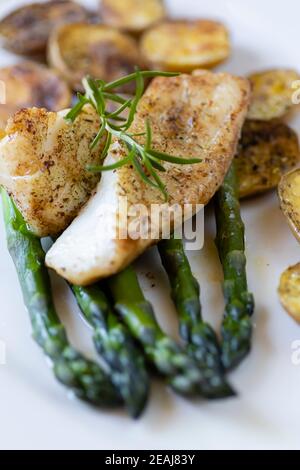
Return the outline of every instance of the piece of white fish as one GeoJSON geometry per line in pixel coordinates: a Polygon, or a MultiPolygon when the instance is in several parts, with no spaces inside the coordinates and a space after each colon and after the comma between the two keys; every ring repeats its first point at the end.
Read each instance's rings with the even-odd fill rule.
{"type": "MultiPolygon", "coordinates": [[[[200,70],[191,75],[183,75],[172,78],[161,77],[154,79],[141,100],[130,132],[135,133],[145,132],[145,118],[150,120],[153,136],[152,146],[157,150],[176,156],[202,158],[201,163],[191,165],[165,164],[166,172],[160,175],[165,184],[170,197],[169,204],[207,204],[222,183],[234,155],[249,103],[250,88],[247,80],[223,73],[214,73],[200,70]]],[[[137,204],[142,204],[148,208],[153,204],[164,203],[161,193],[145,183],[131,166],[128,165],[110,172],[104,172],[96,192],[72,223],[58,239],[49,251],[46,258],[46,264],[72,283],[84,285],[113,274],[123,269],[157,240],[149,239],[120,239],[120,230],[125,223],[135,221],[135,216],[130,215],[130,209],[137,204]],[[120,199],[126,197],[128,213],[122,214],[123,208],[119,210],[120,199]]],[[[110,164],[124,157],[126,151],[121,142],[115,141],[104,164],[110,164]]],[[[142,143],[144,136],[136,138],[142,143]]],[[[140,216],[138,222],[143,223],[140,216]]]]}
{"type": "Polygon", "coordinates": [[[90,145],[99,128],[99,118],[91,106],[86,106],[83,111],[73,124],[67,122],[64,118],[68,110],[56,113],[37,108],[23,109],[15,114],[8,122],[5,133],[5,137],[0,141],[0,183],[12,196],[26,221],[34,232],[39,236],[56,235],[65,229],[78,213],[80,209],[89,198],[100,178],[96,175],[86,170],[86,165],[98,162],[102,144],[92,151],[90,145]]]}

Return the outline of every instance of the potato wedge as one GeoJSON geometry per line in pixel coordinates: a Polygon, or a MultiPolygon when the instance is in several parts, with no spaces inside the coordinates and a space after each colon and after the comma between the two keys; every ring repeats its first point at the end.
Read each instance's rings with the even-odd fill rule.
{"type": "Polygon", "coordinates": [[[5,48],[15,53],[25,55],[35,55],[45,52],[48,38],[50,33],[54,27],[62,24],[85,21],[89,18],[89,12],[77,3],[72,1],[64,0],[53,0],[55,1],[44,3],[35,3],[23,6],[15,10],[3,19],[0,23],[0,39],[1,37],[5,48]]]}
{"type": "Polygon", "coordinates": [[[299,163],[300,155],[298,136],[293,130],[283,123],[278,122],[246,121],[244,126],[235,161],[239,180],[239,190],[241,198],[264,192],[276,187],[279,183],[282,175],[293,168],[299,163]]]}
{"type": "Polygon", "coordinates": [[[20,109],[34,106],[47,109],[53,111],[57,111],[70,106],[71,100],[71,93],[66,83],[54,72],[43,66],[33,62],[25,61],[9,67],[0,68],[0,79],[5,85],[5,104],[0,105],[0,127],[5,128],[8,118],[20,109]]]}
{"type": "Polygon", "coordinates": [[[135,33],[139,33],[143,31],[153,24],[161,20],[166,16],[166,12],[163,0],[102,0],[100,3],[100,13],[103,21],[107,24],[120,29],[135,33]]]}
{"type": "MultiPolygon", "coordinates": [[[[56,30],[51,36],[49,41],[48,54],[50,64],[66,79],[75,90],[81,90],[81,80],[86,75],[110,81],[126,75],[134,71],[135,66],[141,65],[140,56],[137,44],[135,40],[129,36],[107,26],[103,25],[76,23],[78,24],[66,25],[56,30]]],[[[135,85],[131,84],[125,87],[120,91],[131,93],[134,89],[135,85]]]]}
{"type": "Polygon", "coordinates": [[[300,78],[299,73],[293,70],[283,69],[275,69],[253,74],[248,77],[252,86],[252,99],[248,115],[248,119],[260,120],[264,121],[283,117],[293,107],[292,96],[294,92],[292,84],[300,78]]]}
{"type": "Polygon", "coordinates": [[[80,208],[86,203],[98,182],[100,176],[86,170],[86,164],[97,164],[105,142],[101,141],[99,146],[91,151],[90,145],[100,127],[99,117],[91,106],[86,106],[72,125],[64,119],[66,111],[56,113],[37,108],[23,109],[17,113],[9,121],[5,130],[6,134],[0,142],[0,184],[11,194],[29,226],[38,236],[56,235],[65,229],[77,214],[80,208]]]}
{"type": "Polygon", "coordinates": [[[220,23],[208,20],[186,21],[181,20],[179,21],[168,21],[155,26],[144,33],[141,39],[141,53],[149,66],[167,71],[186,72],[190,72],[198,68],[210,68],[227,59],[230,53],[230,47],[229,34],[225,26],[220,23]]]}
{"type": "Polygon", "coordinates": [[[300,241],[300,169],[296,169],[283,176],[280,182],[278,190],[281,208],[287,219],[296,238],[300,241]]]}
{"type": "Polygon", "coordinates": [[[290,316],[295,320],[300,323],[300,263],[296,264],[296,265],[289,268],[282,274],[278,291],[281,303],[290,316]]]}

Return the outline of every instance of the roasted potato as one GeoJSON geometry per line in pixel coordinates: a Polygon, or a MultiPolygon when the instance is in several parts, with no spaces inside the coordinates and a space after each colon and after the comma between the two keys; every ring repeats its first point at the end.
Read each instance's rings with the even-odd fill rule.
{"type": "MultiPolygon", "coordinates": [[[[141,65],[139,50],[136,41],[131,37],[105,25],[83,24],[79,24],[66,25],[56,30],[51,36],[49,42],[48,55],[50,63],[70,84],[76,90],[81,89],[81,80],[87,74],[91,76],[109,81],[122,77],[134,71],[135,66],[141,65]]],[[[135,84],[131,84],[123,88],[122,92],[133,92],[135,84]]]]}
{"type": "Polygon", "coordinates": [[[5,104],[0,105],[0,127],[5,128],[8,118],[20,109],[33,106],[46,108],[52,111],[57,111],[69,106],[71,102],[71,93],[66,83],[54,72],[43,66],[33,62],[25,61],[12,66],[0,69],[0,81],[4,82],[5,100],[5,104]]]}
{"type": "Polygon", "coordinates": [[[0,23],[0,38],[2,38],[4,47],[17,54],[30,55],[35,55],[45,52],[48,38],[51,31],[56,25],[82,21],[86,21],[90,14],[81,6],[75,2],[64,0],[53,0],[52,2],[42,3],[35,3],[23,6],[14,11],[4,18],[0,23]]]}
{"type": "Polygon", "coordinates": [[[105,23],[117,28],[129,31],[135,33],[139,33],[143,31],[153,24],[161,20],[166,16],[166,12],[163,0],[102,0],[100,3],[100,11],[102,19],[105,23]]]}
{"type": "Polygon", "coordinates": [[[295,81],[299,80],[300,76],[296,71],[285,69],[275,69],[253,74],[248,77],[252,86],[252,99],[248,115],[248,119],[261,120],[265,121],[282,117],[293,107],[292,96],[294,92],[292,86],[295,81]]]}
{"type": "Polygon", "coordinates": [[[198,68],[210,68],[225,60],[230,55],[230,44],[228,31],[225,26],[220,23],[206,20],[188,21],[179,20],[181,21],[167,21],[153,27],[144,33],[141,39],[141,53],[150,67],[169,71],[190,72],[198,68]]]}
{"type": "Polygon", "coordinates": [[[287,219],[289,223],[296,238],[300,241],[300,169],[296,169],[283,176],[280,182],[278,190],[281,208],[287,219]]]}
{"type": "Polygon", "coordinates": [[[283,306],[290,316],[295,320],[300,323],[300,263],[287,269],[282,275],[280,281],[279,289],[278,290],[281,302],[283,306]]]}
{"type": "Polygon", "coordinates": [[[240,197],[245,197],[264,192],[275,187],[279,184],[281,176],[299,163],[300,154],[298,136],[293,130],[283,123],[272,121],[267,122],[257,121],[246,121],[244,125],[240,142],[235,160],[239,182],[239,187],[240,197]]]}
{"type": "Polygon", "coordinates": [[[56,235],[65,229],[77,214],[82,205],[88,200],[99,180],[99,176],[86,170],[86,164],[97,164],[104,142],[100,142],[99,146],[91,151],[90,145],[100,127],[99,117],[91,106],[86,106],[72,125],[64,119],[66,111],[56,113],[37,108],[23,109],[10,118],[5,130],[6,135],[0,142],[0,184],[11,194],[29,226],[38,236],[56,235]]]}

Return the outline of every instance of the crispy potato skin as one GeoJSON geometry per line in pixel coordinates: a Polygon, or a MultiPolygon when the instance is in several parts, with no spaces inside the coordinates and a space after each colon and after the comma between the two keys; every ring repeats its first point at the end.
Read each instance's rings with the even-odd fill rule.
{"type": "Polygon", "coordinates": [[[188,21],[179,20],[175,21],[167,21],[157,25],[145,32],[141,39],[141,52],[147,63],[151,67],[161,69],[167,71],[184,72],[188,73],[198,68],[210,68],[227,59],[230,53],[230,43],[228,30],[223,24],[207,20],[188,21]]]}
{"type": "MultiPolygon", "coordinates": [[[[235,154],[241,130],[248,108],[250,93],[249,81],[227,74],[215,74],[201,70],[191,75],[183,75],[171,78],[160,77],[153,80],[140,102],[130,132],[137,133],[145,130],[145,118],[149,118],[153,135],[153,148],[176,156],[195,157],[202,158],[202,162],[196,165],[179,165],[165,164],[166,172],[160,174],[170,196],[168,208],[175,204],[207,204],[220,186],[235,154]]],[[[135,216],[130,217],[130,208],[134,208],[137,204],[144,204],[149,210],[153,204],[161,204],[165,202],[160,192],[146,184],[129,165],[112,172],[104,172],[95,194],[74,221],[56,242],[48,253],[46,259],[47,265],[74,284],[88,284],[96,280],[114,274],[128,265],[157,240],[146,237],[120,239],[118,234],[125,218],[129,225],[135,220],[135,216]],[[119,198],[127,198],[128,211],[119,210],[119,198]]],[[[121,142],[115,141],[104,164],[110,164],[123,157],[126,151],[121,142]]],[[[143,137],[136,137],[143,144],[143,137]]]]}
{"type": "MultiPolygon", "coordinates": [[[[135,66],[142,66],[138,47],[136,41],[131,37],[114,29],[104,25],[98,25],[78,23],[64,26],[54,31],[50,38],[48,48],[48,55],[50,64],[68,81],[73,88],[77,90],[82,88],[81,81],[84,76],[89,75],[95,78],[100,78],[106,81],[111,81],[134,72],[135,66]]],[[[119,90],[125,93],[134,91],[134,83],[119,90]]]]}
{"type": "Polygon", "coordinates": [[[248,115],[248,119],[259,120],[265,121],[283,117],[293,107],[292,98],[292,92],[293,94],[292,84],[300,78],[299,73],[293,70],[285,69],[273,69],[253,74],[248,77],[252,87],[252,96],[251,103],[248,115]]]}
{"type": "Polygon", "coordinates": [[[296,169],[283,176],[280,182],[278,189],[279,196],[281,208],[289,223],[293,233],[300,243],[300,169],[296,169]]]}
{"type": "Polygon", "coordinates": [[[70,23],[88,20],[88,12],[81,6],[73,1],[61,0],[54,1],[45,3],[34,3],[23,6],[6,16],[0,23],[0,36],[3,39],[4,47],[15,53],[23,55],[35,55],[45,51],[48,38],[52,29],[60,24],[70,23]]]}
{"type": "Polygon", "coordinates": [[[299,142],[297,134],[290,128],[283,123],[272,121],[266,122],[249,120],[245,122],[238,148],[238,152],[235,158],[238,178],[239,180],[239,193],[241,198],[250,196],[262,193],[276,187],[279,183],[282,175],[293,168],[299,163],[300,157],[299,142]]]}
{"type": "Polygon", "coordinates": [[[65,112],[60,113],[48,112],[44,109],[33,108],[21,110],[10,119],[6,128],[6,136],[0,142],[0,184],[11,194],[29,226],[38,236],[56,235],[66,228],[92,193],[99,180],[99,176],[87,171],[85,165],[98,162],[101,146],[91,152],[89,146],[99,127],[99,119],[91,107],[85,107],[84,112],[71,124],[64,119],[65,112]]]}
{"type": "Polygon", "coordinates": [[[281,303],[287,312],[296,322],[300,323],[300,262],[294,266],[290,267],[282,274],[278,291],[281,303]]]}
{"type": "Polygon", "coordinates": [[[103,22],[117,28],[129,31],[135,33],[139,33],[146,29],[153,24],[161,20],[166,16],[166,12],[163,0],[102,0],[100,4],[100,11],[103,22]]]}
{"type": "Polygon", "coordinates": [[[28,61],[24,61],[12,66],[0,69],[0,80],[4,82],[6,94],[5,103],[0,106],[0,126],[3,130],[6,126],[8,118],[20,109],[28,107],[34,107],[45,108],[52,111],[57,111],[69,107],[71,102],[71,93],[66,83],[54,72],[44,66],[28,61]]]}

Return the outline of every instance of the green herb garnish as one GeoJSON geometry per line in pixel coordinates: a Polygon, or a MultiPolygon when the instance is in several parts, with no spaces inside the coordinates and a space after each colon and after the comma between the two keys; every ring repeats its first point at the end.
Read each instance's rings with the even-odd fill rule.
{"type": "Polygon", "coordinates": [[[169,77],[178,76],[178,73],[173,73],[153,71],[142,71],[136,70],[136,72],[115,81],[108,83],[102,80],[97,80],[87,77],[83,79],[84,94],[78,93],[78,101],[65,118],[73,123],[85,105],[89,104],[93,106],[100,118],[101,123],[100,128],[91,145],[92,150],[98,145],[105,133],[107,134],[106,141],[101,157],[102,162],[107,155],[113,136],[124,143],[128,151],[128,155],[111,165],[88,165],[88,170],[99,173],[105,171],[111,171],[128,164],[132,165],[143,181],[162,192],[166,200],[169,198],[164,184],[158,173],[166,171],[162,163],[165,162],[176,164],[193,164],[200,163],[202,159],[194,158],[183,158],[179,156],[174,156],[152,149],[152,133],[149,119],[145,119],[145,132],[138,134],[132,134],[128,131],[133,122],[138,104],[144,92],[144,78],[152,78],[158,76],[164,76],[169,77]],[[132,81],[136,81],[136,90],[135,95],[128,100],[113,91],[114,89],[132,81]],[[114,102],[121,105],[114,113],[107,110],[107,102],[114,102]],[[134,138],[139,136],[145,136],[146,141],[144,145],[139,144],[134,138]],[[128,119],[123,118],[120,114],[128,108],[128,119]]]}

